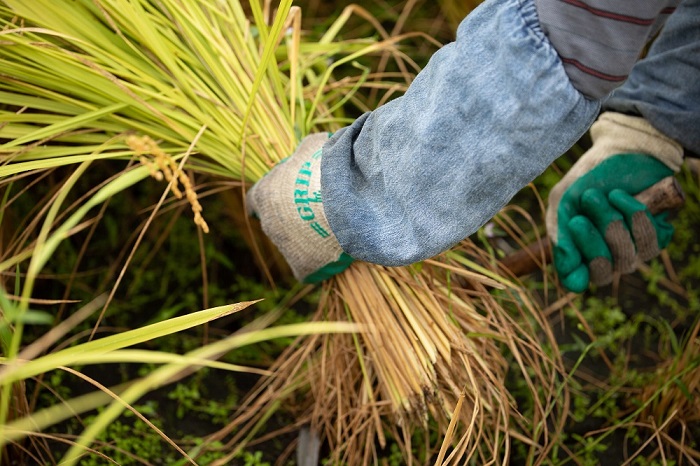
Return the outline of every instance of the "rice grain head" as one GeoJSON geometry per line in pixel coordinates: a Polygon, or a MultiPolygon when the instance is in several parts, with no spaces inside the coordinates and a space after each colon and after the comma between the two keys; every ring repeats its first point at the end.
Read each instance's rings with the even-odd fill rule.
{"type": "Polygon", "coordinates": [[[209,228],[201,213],[203,209],[198,199],[198,197],[187,174],[179,168],[175,160],[158,147],[157,143],[147,136],[140,136],[131,135],[126,137],[126,143],[134,153],[134,156],[138,158],[141,164],[147,167],[152,177],[159,181],[164,180],[170,184],[170,188],[174,196],[179,199],[182,199],[183,195],[177,184],[181,185],[184,191],[184,195],[190,205],[194,215],[194,223],[205,233],[209,233],[209,228]]]}

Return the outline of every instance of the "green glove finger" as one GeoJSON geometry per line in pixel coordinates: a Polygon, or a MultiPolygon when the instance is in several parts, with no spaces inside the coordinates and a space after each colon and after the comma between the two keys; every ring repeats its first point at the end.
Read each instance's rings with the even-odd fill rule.
{"type": "MultiPolygon", "coordinates": [[[[610,191],[619,188],[632,195],[637,194],[667,176],[673,174],[672,170],[656,158],[644,154],[630,153],[615,155],[604,160],[579,178],[566,189],[557,206],[557,233],[553,236],[554,250],[554,265],[560,277],[565,277],[562,282],[569,290],[579,292],[585,290],[589,278],[582,270],[582,264],[590,263],[591,249],[597,249],[601,246],[590,246],[585,239],[585,232],[577,231],[577,243],[588,251],[578,250],[569,222],[575,217],[584,213],[582,209],[581,198],[585,192],[592,188],[599,189],[605,197],[610,191]]],[[[623,233],[627,229],[624,220],[611,218],[613,207],[602,209],[594,206],[599,202],[595,196],[586,202],[588,209],[586,215],[590,215],[594,222],[600,225],[607,225],[615,221],[620,224],[613,229],[613,241],[616,259],[614,264],[622,271],[629,271],[634,265],[635,248],[629,232],[623,233]]],[[[666,245],[670,238],[666,222],[659,223],[654,219],[657,230],[658,242],[666,245]],[[661,231],[665,232],[661,238],[661,231]]],[[[608,267],[604,265],[600,267],[595,266],[598,275],[606,277],[608,273],[601,271],[608,267]]],[[[601,228],[602,234],[606,235],[607,228],[601,228]]],[[[600,279],[591,277],[592,281],[598,283],[600,279]]],[[[573,228],[578,229],[576,221],[573,228]]]]}
{"type": "MultiPolygon", "coordinates": [[[[577,267],[567,274],[558,273],[562,284],[562,285],[572,292],[580,293],[585,291],[588,287],[590,277],[588,268],[584,263],[580,263],[577,267]]],[[[555,255],[556,253],[556,246],[555,248],[555,255]]]]}
{"type": "Polygon", "coordinates": [[[632,233],[639,260],[646,261],[657,256],[661,250],[667,246],[674,232],[673,227],[665,219],[667,214],[663,213],[653,217],[645,205],[626,192],[618,189],[612,191],[608,196],[611,204],[621,212],[629,229],[632,233]]]}
{"type": "MultiPolygon", "coordinates": [[[[558,274],[564,277],[570,275],[580,268],[583,263],[583,259],[572,238],[567,225],[560,225],[558,231],[558,241],[555,242],[553,250],[553,261],[558,274]]],[[[588,281],[588,277],[586,274],[586,284],[588,281]]]]}
{"type": "Polygon", "coordinates": [[[562,284],[569,290],[573,292],[580,293],[585,292],[589,285],[590,277],[588,267],[582,263],[578,268],[568,275],[564,276],[561,280],[562,284]]]}
{"type": "Polygon", "coordinates": [[[641,154],[619,154],[605,160],[571,184],[564,193],[557,208],[559,225],[566,225],[571,218],[580,213],[580,200],[584,192],[592,188],[601,190],[606,195],[614,189],[621,189],[630,194],[634,195],[651,186],[662,179],[673,174],[672,170],[655,158],[641,154]]]}
{"type": "Polygon", "coordinates": [[[606,231],[611,223],[624,220],[622,215],[611,206],[603,192],[598,189],[591,188],[582,193],[580,199],[580,213],[584,214],[591,220],[598,230],[602,235],[606,231]]]}
{"type": "MultiPolygon", "coordinates": [[[[588,189],[581,195],[581,212],[591,220],[606,243],[612,256],[614,270],[623,273],[632,273],[636,268],[637,256],[635,246],[622,214],[618,211],[608,202],[608,198],[599,189],[588,189]]],[[[584,251],[584,256],[588,255],[584,251]]]]}
{"type": "Polygon", "coordinates": [[[613,258],[607,243],[596,227],[587,216],[580,215],[575,217],[569,222],[568,227],[571,232],[574,243],[581,253],[585,262],[588,266],[590,278],[590,281],[598,285],[606,285],[612,281],[613,263],[613,258]]]}
{"type": "Polygon", "coordinates": [[[648,212],[645,205],[623,190],[617,189],[612,191],[608,196],[611,204],[615,206],[623,215],[626,223],[633,237],[639,259],[644,261],[657,256],[660,251],[658,244],[654,218],[648,212]]]}

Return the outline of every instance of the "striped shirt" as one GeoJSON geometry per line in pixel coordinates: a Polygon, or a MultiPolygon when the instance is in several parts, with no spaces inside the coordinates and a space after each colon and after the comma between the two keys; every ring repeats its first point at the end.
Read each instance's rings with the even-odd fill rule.
{"type": "Polygon", "coordinates": [[[572,84],[587,97],[596,99],[603,98],[624,82],[645,46],[654,36],[682,0],[535,0],[541,26],[559,55],[572,84]]]}

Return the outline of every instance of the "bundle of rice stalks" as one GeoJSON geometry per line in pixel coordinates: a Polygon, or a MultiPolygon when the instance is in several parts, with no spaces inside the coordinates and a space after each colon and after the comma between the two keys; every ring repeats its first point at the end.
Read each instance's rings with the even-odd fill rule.
{"type": "Polygon", "coordinates": [[[487,464],[492,461],[508,461],[511,440],[516,439],[529,448],[532,462],[543,459],[562,428],[569,400],[561,385],[558,359],[544,348],[553,349],[554,339],[542,318],[543,313],[524,288],[501,277],[504,272],[491,262],[489,255],[470,241],[463,242],[457,249],[413,267],[387,268],[356,262],[344,273],[324,285],[322,299],[314,320],[348,320],[361,324],[368,329],[357,335],[317,335],[296,340],[271,369],[277,377],[264,379],[239,410],[234,421],[210,439],[218,441],[228,438],[232,455],[274,410],[291,405],[299,426],[307,425],[331,446],[332,464],[376,464],[378,451],[388,446],[387,433],[399,444],[407,464],[463,464],[471,458],[474,464],[487,464]],[[506,387],[506,377],[518,379],[523,390],[518,400],[506,387]],[[424,444],[415,445],[417,435],[422,435],[424,444]]]}
{"type": "MultiPolygon", "coordinates": [[[[410,80],[402,72],[399,84],[371,76],[371,69],[358,65],[359,75],[336,80],[333,76],[339,66],[376,52],[389,52],[403,71],[410,62],[395,46],[405,35],[376,40],[335,41],[335,37],[351,12],[367,13],[358,8],[347,10],[322,38],[311,40],[301,36],[300,10],[283,0],[274,9],[271,3],[210,0],[3,0],[0,9],[0,100],[6,104],[0,110],[0,177],[10,177],[101,158],[141,164],[155,177],[172,180],[173,194],[186,196],[200,228],[208,229],[190,176],[195,172],[247,182],[256,181],[281,159],[291,153],[300,137],[315,130],[334,130],[348,121],[342,109],[351,104],[365,110],[355,91],[364,85],[393,91],[410,80]]],[[[360,262],[326,284],[315,320],[344,320],[364,324],[366,331],[351,337],[331,335],[299,339],[272,368],[278,376],[266,380],[231,424],[231,428],[251,421],[243,436],[254,432],[253,426],[272,412],[268,409],[293,395],[302,396],[300,422],[308,422],[328,441],[337,458],[354,464],[375,455],[375,441],[384,446],[387,427],[411,461],[411,433],[417,428],[437,434],[438,459],[456,462],[470,457],[485,461],[508,458],[511,438],[521,439],[536,458],[549,448],[565,411],[557,390],[558,359],[540,348],[553,344],[537,306],[523,289],[500,277],[504,273],[474,245],[466,241],[462,249],[412,267],[389,269],[360,262]],[[512,370],[507,361],[513,361],[532,406],[519,409],[504,385],[512,370]]],[[[230,446],[237,447],[242,439],[236,435],[230,446]]]]}

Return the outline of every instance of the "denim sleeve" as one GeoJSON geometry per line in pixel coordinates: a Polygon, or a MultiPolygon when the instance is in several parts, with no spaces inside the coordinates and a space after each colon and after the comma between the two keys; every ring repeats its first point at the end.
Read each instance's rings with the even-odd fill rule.
{"type": "Polygon", "coordinates": [[[640,55],[641,50],[675,10],[681,0],[536,0],[537,9],[540,25],[562,60],[566,71],[573,84],[580,91],[591,98],[602,98],[621,85],[627,78],[640,55]]]}
{"type": "Polygon", "coordinates": [[[456,40],[437,51],[404,95],[365,115],[335,134],[324,147],[321,179],[324,210],[330,225],[344,251],[356,259],[392,266],[409,264],[439,254],[473,233],[493,216],[521,189],[578,140],[593,122],[600,108],[600,102],[586,98],[572,86],[561,60],[541,29],[533,0],[486,0],[460,24],[456,40]]]}

